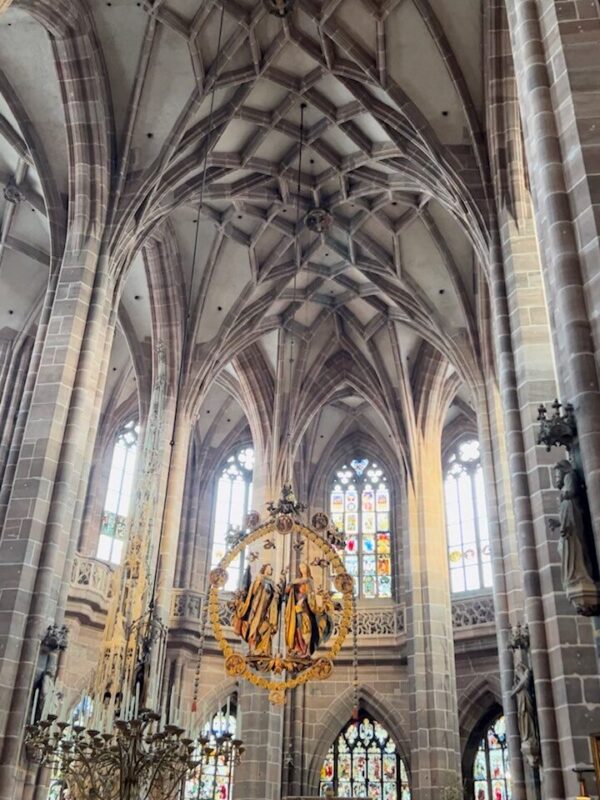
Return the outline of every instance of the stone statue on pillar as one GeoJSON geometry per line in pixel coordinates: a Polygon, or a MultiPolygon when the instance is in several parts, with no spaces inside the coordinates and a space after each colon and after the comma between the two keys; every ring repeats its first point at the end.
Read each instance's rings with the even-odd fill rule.
{"type": "Polygon", "coordinates": [[[518,624],[510,630],[509,649],[513,651],[515,662],[513,687],[510,694],[516,701],[517,720],[521,742],[521,750],[529,765],[534,768],[540,767],[541,752],[538,728],[533,675],[528,656],[530,645],[529,626],[518,624]]]}
{"type": "Polygon", "coordinates": [[[510,695],[516,698],[518,724],[521,741],[521,749],[531,766],[537,766],[539,762],[540,745],[538,736],[533,688],[533,678],[531,669],[524,662],[518,662],[515,667],[514,685],[510,695]]]}
{"type": "Polygon", "coordinates": [[[554,468],[554,485],[560,492],[559,519],[551,519],[548,524],[552,530],[560,529],[559,551],[561,559],[562,584],[567,597],[580,615],[587,616],[600,616],[600,586],[598,582],[598,570],[593,540],[593,532],[580,456],[577,429],[573,406],[568,404],[563,408],[557,398],[552,406],[554,412],[550,417],[545,406],[540,406],[538,410],[539,429],[537,443],[545,446],[548,452],[554,447],[565,447],[569,457],[558,462],[554,468]]]}
{"type": "Polygon", "coordinates": [[[593,576],[594,570],[591,551],[588,546],[585,527],[586,516],[583,501],[583,489],[573,465],[568,460],[561,460],[554,467],[555,487],[560,490],[559,520],[551,520],[552,529],[560,529],[559,551],[561,558],[561,574],[563,587],[568,598],[577,608],[578,613],[587,616],[599,613],[599,601],[598,586],[593,576]]]}

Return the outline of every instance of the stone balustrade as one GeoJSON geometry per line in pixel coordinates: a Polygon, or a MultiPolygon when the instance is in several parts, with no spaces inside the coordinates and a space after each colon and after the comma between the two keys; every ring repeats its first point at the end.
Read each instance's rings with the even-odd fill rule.
{"type": "Polygon", "coordinates": [[[73,562],[71,581],[72,587],[82,587],[91,590],[100,595],[108,600],[110,596],[111,587],[114,568],[110,565],[103,561],[93,558],[76,555],[73,562]]]}
{"type": "MultiPolygon", "coordinates": [[[[358,637],[398,637],[406,633],[405,605],[390,605],[383,606],[371,605],[357,608],[358,637]]],[[[113,572],[113,567],[99,560],[78,555],[74,559],[72,575],[72,586],[80,588],[84,587],[105,598],[109,597],[113,572]]],[[[457,599],[452,602],[452,612],[453,626],[455,630],[462,630],[482,625],[489,625],[494,622],[494,603],[491,594],[457,599]]],[[[178,588],[173,590],[171,605],[171,618],[175,620],[200,621],[204,595],[196,591],[178,588]]],[[[220,601],[220,619],[223,626],[227,627],[230,622],[230,612],[227,606],[227,596],[220,601]]]]}

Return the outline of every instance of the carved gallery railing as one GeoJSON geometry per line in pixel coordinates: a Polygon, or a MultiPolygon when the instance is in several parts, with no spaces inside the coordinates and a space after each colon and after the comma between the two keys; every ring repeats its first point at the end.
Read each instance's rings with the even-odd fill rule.
{"type": "Polygon", "coordinates": [[[113,572],[113,568],[108,564],[102,561],[92,558],[76,555],[73,564],[71,580],[71,584],[76,587],[83,587],[91,590],[108,599],[109,598],[113,572]]]}
{"type": "MultiPolygon", "coordinates": [[[[403,605],[357,608],[358,633],[360,637],[398,637],[406,632],[405,609],[403,605]]],[[[112,567],[102,561],[77,555],[74,560],[72,574],[72,586],[89,589],[108,600],[113,572],[112,567]]],[[[452,604],[452,616],[454,630],[461,630],[481,625],[488,625],[494,622],[494,607],[493,598],[489,595],[454,600],[452,604]]],[[[172,595],[171,616],[175,619],[197,621],[201,619],[203,594],[191,590],[175,589],[172,595]]],[[[230,621],[230,612],[226,604],[226,598],[219,605],[220,623],[227,628],[230,621]]]]}
{"type": "Polygon", "coordinates": [[[493,623],[495,618],[495,613],[493,597],[489,595],[483,596],[453,600],[452,607],[453,629],[459,629],[470,628],[474,626],[493,623]]]}
{"type": "MultiPolygon", "coordinates": [[[[357,610],[358,635],[362,637],[397,636],[405,632],[405,614],[403,606],[390,606],[385,607],[361,608],[357,610]]],[[[175,589],[172,597],[171,614],[172,618],[199,620],[201,616],[203,598],[201,594],[194,591],[175,589]]],[[[227,599],[225,598],[219,603],[219,616],[221,625],[226,626],[230,624],[230,611],[227,605],[227,599]]],[[[334,626],[334,636],[337,624],[337,620],[334,626]]]]}

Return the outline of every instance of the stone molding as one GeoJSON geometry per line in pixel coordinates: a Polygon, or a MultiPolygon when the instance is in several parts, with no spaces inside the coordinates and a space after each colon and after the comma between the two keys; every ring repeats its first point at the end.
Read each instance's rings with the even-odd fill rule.
{"type": "MultiPolygon", "coordinates": [[[[357,610],[358,637],[398,637],[406,633],[406,612],[404,604],[360,607],[357,610]]],[[[107,605],[110,595],[113,569],[109,564],[94,558],[77,555],[74,560],[71,581],[73,589],[71,594],[79,596],[82,588],[89,590],[105,599],[107,605]]],[[[494,602],[491,594],[457,599],[452,602],[452,621],[454,630],[461,630],[492,624],[495,618],[494,602]]],[[[171,618],[177,626],[177,620],[199,622],[202,614],[203,594],[192,590],[178,588],[173,590],[171,600],[171,618]]],[[[227,597],[220,602],[220,621],[223,626],[228,626],[230,621],[230,612],[227,606],[227,597]]]]}

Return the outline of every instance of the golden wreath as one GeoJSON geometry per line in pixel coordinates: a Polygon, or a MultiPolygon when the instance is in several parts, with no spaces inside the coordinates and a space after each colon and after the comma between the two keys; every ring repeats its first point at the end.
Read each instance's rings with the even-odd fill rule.
{"type": "Polygon", "coordinates": [[[350,575],[346,572],[341,558],[322,535],[301,523],[294,521],[289,531],[313,542],[329,560],[334,573],[334,584],[342,596],[342,611],[337,634],[326,651],[318,654],[311,666],[293,677],[285,680],[270,680],[250,669],[246,656],[235,650],[225,637],[219,617],[218,592],[226,583],[226,569],[247,546],[268,535],[281,532],[276,521],[269,521],[252,531],[223,557],[216,568],[211,571],[208,601],[208,612],[215,638],[225,658],[225,667],[228,674],[248,680],[252,684],[269,692],[270,702],[278,704],[285,702],[285,691],[306,683],[311,679],[324,680],[331,674],[334,660],[337,656],[349,631],[352,615],[353,601],[352,603],[353,581],[350,575]]]}

